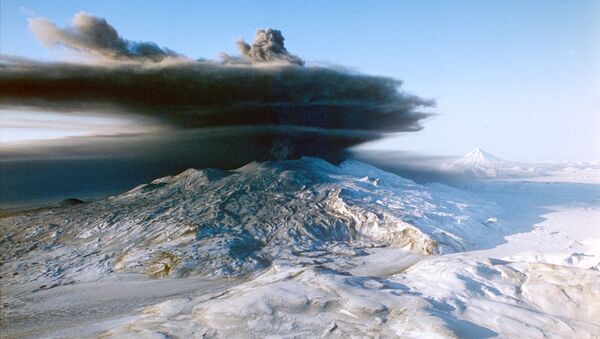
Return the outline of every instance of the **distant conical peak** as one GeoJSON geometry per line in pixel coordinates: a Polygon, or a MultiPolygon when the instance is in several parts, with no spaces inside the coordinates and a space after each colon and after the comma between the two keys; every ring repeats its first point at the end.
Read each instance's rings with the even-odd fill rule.
{"type": "Polygon", "coordinates": [[[496,164],[507,163],[507,161],[499,158],[487,152],[480,148],[476,148],[461,158],[460,158],[458,162],[463,164],[480,165],[487,165],[496,164]]]}
{"type": "Polygon", "coordinates": [[[475,148],[475,149],[468,153],[466,156],[492,156],[491,154],[487,152],[480,148],[475,148]]]}

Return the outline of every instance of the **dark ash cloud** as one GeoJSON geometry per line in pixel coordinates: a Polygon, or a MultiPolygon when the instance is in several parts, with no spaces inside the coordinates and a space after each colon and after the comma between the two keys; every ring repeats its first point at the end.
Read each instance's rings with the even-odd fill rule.
{"type": "Polygon", "coordinates": [[[153,42],[136,42],[127,40],[120,37],[115,29],[104,19],[96,17],[84,12],[78,12],[73,19],[73,27],[63,29],[46,19],[36,18],[29,19],[29,27],[36,37],[47,46],[61,45],[65,47],[95,56],[111,60],[145,60],[157,62],[169,57],[177,57],[176,53],[170,50],[161,48],[153,42]]]}
{"type": "MultiPolygon", "coordinates": [[[[35,34],[49,45],[58,43],[115,62],[98,64],[44,63],[12,58],[0,58],[0,105],[59,111],[109,111],[148,116],[180,130],[219,131],[216,140],[209,137],[195,138],[194,148],[210,147],[213,153],[220,152],[219,143],[257,145],[256,154],[248,152],[249,157],[263,158],[265,145],[269,145],[271,157],[281,158],[311,155],[331,159],[338,158],[345,148],[393,133],[421,130],[420,121],[429,115],[422,111],[434,103],[399,91],[400,81],[390,78],[352,73],[337,69],[321,67],[303,67],[303,60],[285,50],[281,32],[269,29],[259,31],[252,45],[240,42],[242,57],[227,57],[223,62],[195,61],[181,57],[166,58],[176,54],[151,43],[133,43],[122,38],[106,21],[80,12],[75,18],[73,29],[60,29],[50,22],[41,20],[33,21],[32,30],[42,27],[46,30],[35,34]]],[[[229,157],[240,157],[234,150],[229,157]]]]}
{"type": "MultiPolygon", "coordinates": [[[[284,38],[280,30],[269,29],[265,30],[257,30],[255,38],[251,45],[240,39],[237,43],[244,62],[245,61],[252,63],[278,62],[282,62],[299,65],[304,65],[304,61],[299,57],[288,52],[284,45],[284,38]]],[[[226,55],[225,56],[226,61],[240,61],[240,58],[233,58],[226,55]]]]}
{"type": "Polygon", "coordinates": [[[426,114],[418,112],[419,108],[431,105],[429,101],[398,92],[399,82],[389,78],[350,74],[324,68],[277,65],[269,67],[229,66],[206,62],[185,62],[165,65],[124,64],[116,66],[32,63],[0,67],[0,96],[5,105],[36,107],[40,109],[94,111],[108,107],[159,118],[175,126],[186,128],[251,125],[268,125],[319,128],[347,134],[366,133],[375,137],[388,132],[413,131],[421,129],[418,123],[426,114]]]}

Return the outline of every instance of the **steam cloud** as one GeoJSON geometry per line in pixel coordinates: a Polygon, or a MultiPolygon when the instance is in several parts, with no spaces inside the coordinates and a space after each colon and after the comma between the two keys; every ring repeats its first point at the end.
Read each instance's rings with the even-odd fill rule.
{"type": "MultiPolygon", "coordinates": [[[[41,42],[50,46],[58,44],[111,62],[92,64],[46,63],[0,58],[0,101],[7,106],[24,106],[47,110],[66,111],[74,110],[95,112],[109,109],[148,116],[180,129],[197,129],[200,134],[205,130],[228,142],[256,142],[256,154],[264,155],[264,145],[271,145],[271,157],[282,158],[306,155],[335,158],[347,147],[392,133],[420,130],[419,121],[429,115],[420,111],[434,102],[400,92],[400,82],[390,78],[355,74],[324,67],[305,67],[303,59],[288,52],[280,30],[259,30],[253,43],[238,42],[242,57],[225,56],[222,62],[194,61],[150,42],[137,43],[121,38],[115,29],[104,20],[85,13],[75,15],[74,27],[62,29],[45,19],[31,19],[30,28],[41,42]]],[[[209,145],[219,152],[217,144],[204,140],[198,147],[209,145]]]]}

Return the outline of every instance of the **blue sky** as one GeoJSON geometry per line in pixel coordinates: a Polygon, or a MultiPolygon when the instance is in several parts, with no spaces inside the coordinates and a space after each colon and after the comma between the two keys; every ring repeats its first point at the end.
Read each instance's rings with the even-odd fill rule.
{"type": "Polygon", "coordinates": [[[236,55],[235,41],[241,37],[251,41],[257,28],[271,27],[283,30],[288,50],[310,62],[340,64],[365,73],[389,76],[403,80],[405,90],[437,101],[436,116],[424,122],[425,130],[374,143],[367,147],[406,150],[439,155],[461,155],[478,146],[505,159],[528,161],[600,159],[600,1],[232,1],[21,1],[1,0],[0,5],[0,53],[45,60],[56,60],[65,56],[62,50],[48,50],[37,41],[27,27],[27,16],[43,16],[63,27],[68,25],[76,12],[83,11],[105,18],[127,39],[155,42],[191,57],[217,58],[220,51],[236,55]]]}

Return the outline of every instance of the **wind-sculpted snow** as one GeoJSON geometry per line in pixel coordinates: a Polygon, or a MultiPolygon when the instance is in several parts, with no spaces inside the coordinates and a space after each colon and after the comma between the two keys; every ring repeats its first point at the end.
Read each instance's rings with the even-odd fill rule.
{"type": "MultiPolygon", "coordinates": [[[[353,274],[319,265],[276,265],[263,274],[228,290],[227,293],[206,295],[194,298],[178,298],[147,308],[139,318],[106,333],[113,336],[138,336],[143,334],[164,333],[181,337],[207,336],[212,337],[310,337],[329,336],[343,338],[354,337],[449,338],[488,338],[492,337],[521,338],[573,337],[594,339],[600,328],[597,320],[600,316],[600,294],[596,285],[600,279],[600,272],[577,268],[545,264],[514,263],[459,254],[426,259],[412,266],[398,262],[399,272],[380,275],[374,274],[378,264],[371,263],[372,271],[365,275],[353,274]]],[[[375,253],[379,263],[391,253],[375,253]]]]}
{"type": "Polygon", "coordinates": [[[252,163],[234,171],[190,169],[174,177],[165,177],[135,188],[123,194],[92,203],[38,211],[1,220],[4,272],[4,278],[11,283],[37,281],[48,286],[76,281],[90,281],[109,275],[112,271],[142,273],[157,277],[180,277],[192,275],[219,276],[236,276],[269,267],[274,259],[295,258],[320,251],[355,254],[363,248],[390,246],[402,247],[424,255],[460,251],[477,247],[477,239],[497,233],[494,228],[483,224],[497,207],[441,185],[423,186],[359,162],[351,161],[343,163],[338,167],[313,157],[299,160],[280,162],[252,163]]]}
{"type": "Polygon", "coordinates": [[[477,182],[460,191],[440,184],[422,185],[357,161],[348,161],[336,166],[313,157],[293,161],[252,163],[233,171],[190,169],[176,176],[161,178],[113,197],[86,204],[73,198],[54,208],[40,209],[0,218],[1,273],[3,300],[3,335],[10,337],[269,337],[401,337],[412,338],[565,337],[592,338],[600,332],[598,320],[600,244],[600,186],[583,184],[515,182],[477,182]],[[552,211],[549,206],[564,206],[552,211]]]}

